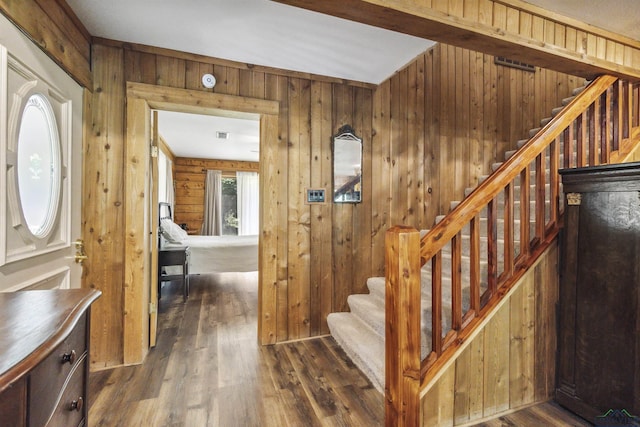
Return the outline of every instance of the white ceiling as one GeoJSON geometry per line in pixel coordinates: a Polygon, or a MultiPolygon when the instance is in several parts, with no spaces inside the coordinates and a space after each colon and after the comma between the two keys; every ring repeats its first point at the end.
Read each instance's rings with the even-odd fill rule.
{"type": "Polygon", "coordinates": [[[175,155],[180,157],[228,160],[259,161],[259,121],[242,119],[164,111],[158,111],[158,130],[175,155]],[[217,137],[216,132],[228,132],[228,139],[221,139],[217,137]]]}
{"type": "MultiPolygon", "coordinates": [[[[144,44],[241,62],[377,84],[382,82],[432,45],[430,41],[296,8],[266,0],[66,0],[93,36],[144,44]]],[[[529,0],[528,2],[558,13],[640,40],[640,0],[529,0]]],[[[181,124],[177,119],[162,115],[159,122],[161,133],[177,156],[214,158],[211,152],[197,153],[194,146],[212,147],[209,137],[217,130],[224,130],[238,124],[203,121],[204,130],[199,132],[197,123],[181,124]],[[199,142],[199,134],[203,135],[204,142],[199,142]]],[[[228,141],[226,147],[235,145],[228,141]]]]}

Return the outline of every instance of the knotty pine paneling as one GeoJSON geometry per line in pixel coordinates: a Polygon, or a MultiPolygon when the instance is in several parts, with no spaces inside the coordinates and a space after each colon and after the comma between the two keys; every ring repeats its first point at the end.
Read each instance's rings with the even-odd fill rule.
{"type": "MultiPolygon", "coordinates": [[[[374,97],[374,132],[375,172],[382,171],[384,176],[372,178],[378,187],[374,207],[382,200],[389,200],[388,219],[378,213],[384,207],[376,208],[374,224],[382,219],[386,225],[403,224],[422,229],[430,228],[436,216],[449,211],[451,201],[460,200],[464,195],[465,188],[475,186],[481,176],[490,173],[492,164],[503,160],[506,151],[515,149],[517,141],[527,137],[530,129],[540,126],[540,120],[551,116],[551,109],[561,105],[562,99],[569,96],[572,89],[583,84],[584,80],[577,77],[539,68],[533,73],[496,65],[492,56],[447,45],[439,44],[419,57],[405,68],[380,85],[374,97]],[[385,155],[389,160],[389,171],[385,170],[385,155]],[[390,186],[382,192],[387,181],[390,186]]],[[[375,250],[374,265],[381,260],[381,255],[375,250]]]]}
{"type": "Polygon", "coordinates": [[[91,36],[87,30],[67,4],[63,1],[29,0],[14,1],[10,0],[0,0],[0,11],[20,28],[46,53],[81,85],[86,88],[91,88],[92,73],[90,68],[91,48],[91,36]]]}
{"type": "Polygon", "coordinates": [[[513,289],[502,305],[471,340],[457,358],[428,389],[421,400],[421,426],[450,426],[471,423],[537,402],[547,401],[552,395],[555,381],[556,319],[556,306],[558,299],[558,243],[551,246],[513,289]]]}
{"type": "Polygon", "coordinates": [[[91,321],[91,369],[98,369],[123,363],[124,265],[124,178],[125,86],[123,71],[123,51],[95,44],[93,48],[93,93],[88,95],[85,110],[83,226],[83,237],[88,258],[83,265],[83,286],[100,290],[103,296],[96,302],[91,321]]]}
{"type": "MultiPolygon", "coordinates": [[[[508,148],[514,147],[517,139],[524,137],[533,123],[547,116],[580,80],[554,72],[539,70],[534,75],[495,66],[491,56],[441,44],[424,54],[376,88],[328,79],[251,68],[183,53],[101,40],[94,48],[93,65],[99,84],[95,84],[90,118],[92,130],[86,159],[93,166],[86,182],[92,198],[99,197],[84,214],[88,217],[106,218],[104,226],[95,228],[92,235],[111,234],[124,240],[120,205],[106,202],[112,191],[124,192],[121,176],[124,172],[122,153],[113,158],[113,149],[121,146],[125,128],[111,116],[123,117],[125,80],[208,91],[199,85],[200,72],[213,72],[219,82],[212,92],[278,101],[277,146],[263,147],[268,163],[262,176],[263,204],[269,228],[264,230],[270,243],[268,297],[275,304],[275,313],[266,313],[260,336],[273,343],[327,333],[326,314],[347,309],[346,299],[349,294],[366,292],[366,277],[383,274],[384,233],[390,226],[401,223],[427,229],[437,214],[446,212],[450,201],[461,197],[465,187],[475,183],[508,148]],[[305,188],[331,188],[331,136],[347,122],[363,140],[363,203],[311,205],[304,204],[305,188]],[[511,108],[522,112],[511,115],[511,108]],[[108,176],[109,184],[100,184],[108,176]]],[[[94,310],[101,324],[92,340],[104,349],[95,363],[100,366],[117,365],[118,337],[123,335],[122,323],[115,320],[122,315],[122,281],[111,276],[91,275],[90,283],[104,291],[102,309],[94,310]]],[[[177,222],[198,221],[202,174],[175,159],[177,209],[177,222]]],[[[103,266],[121,271],[123,261],[121,251],[103,257],[103,266]]],[[[105,244],[97,237],[92,239],[94,250],[105,244]]]]}

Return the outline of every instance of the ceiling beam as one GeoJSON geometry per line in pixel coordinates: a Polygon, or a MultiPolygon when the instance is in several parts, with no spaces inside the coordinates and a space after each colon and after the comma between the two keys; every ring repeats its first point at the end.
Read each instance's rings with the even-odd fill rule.
{"type": "Polygon", "coordinates": [[[273,0],[278,2],[435,41],[507,58],[570,74],[588,78],[605,73],[633,80],[640,80],[640,42],[547,11],[518,0],[462,0],[458,1],[372,0],[273,0]]]}

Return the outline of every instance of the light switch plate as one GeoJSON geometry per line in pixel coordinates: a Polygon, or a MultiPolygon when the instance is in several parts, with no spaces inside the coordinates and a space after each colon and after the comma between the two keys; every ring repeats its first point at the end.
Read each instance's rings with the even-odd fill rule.
{"type": "Polygon", "coordinates": [[[306,189],[306,198],[305,203],[310,204],[322,204],[326,202],[325,194],[326,192],[324,188],[320,189],[314,189],[308,188],[310,189],[306,189]]]}

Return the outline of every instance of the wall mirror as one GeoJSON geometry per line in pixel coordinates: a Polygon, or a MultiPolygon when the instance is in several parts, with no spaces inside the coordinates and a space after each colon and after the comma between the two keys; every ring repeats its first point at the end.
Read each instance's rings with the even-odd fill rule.
{"type": "Polygon", "coordinates": [[[333,199],[335,203],[357,203],[361,202],[362,174],[362,140],[356,136],[353,129],[349,125],[345,125],[339,130],[337,135],[333,139],[333,199]]]}

